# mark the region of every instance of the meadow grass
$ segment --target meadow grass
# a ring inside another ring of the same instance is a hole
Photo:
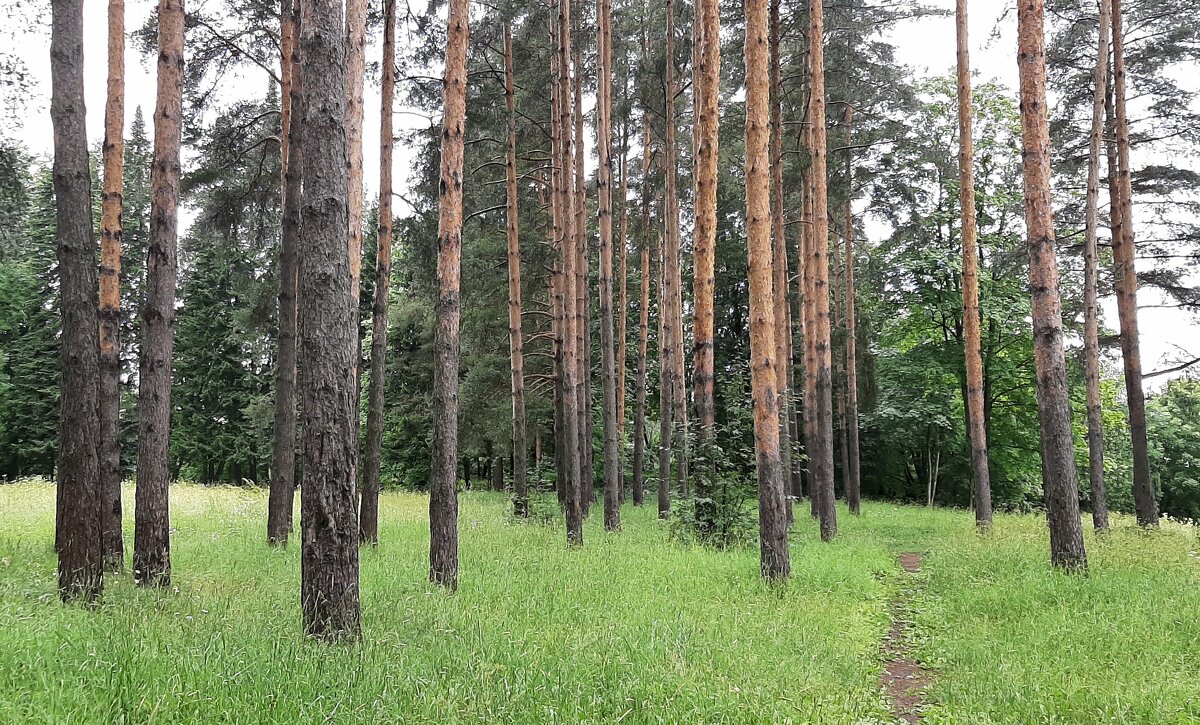
[[[258,490],[175,485],[172,494],[174,588],[164,591],[138,591],[125,576],[108,577],[103,603],[94,611],[59,604],[54,590],[53,487],[38,482],[0,486],[0,722],[160,722],[875,723],[892,721],[878,685],[881,638],[889,627],[889,602],[899,589],[898,550],[928,553],[915,610],[918,655],[934,670],[930,722],[1172,722],[1200,716],[1199,631],[1195,615],[1200,587],[1195,531],[1179,527],[1151,536],[1123,530],[1091,545],[1093,572],[1086,578],[1049,572],[1043,523],[1037,517],[1000,516],[992,537],[979,539],[968,513],[867,503],[859,520],[842,513],[838,541],[822,545],[808,515],[799,515],[793,537],[793,581],[771,587],[759,580],[756,548],[715,551],[673,542],[651,508],[624,508],[624,532],[606,536],[596,515],[587,523],[585,548],[569,551],[562,527],[513,523],[505,496],[476,492],[462,496],[460,591],[450,596],[427,584],[427,498],[417,494],[385,493],[381,506],[381,546],[362,551],[363,644],[330,647],[303,638],[299,620],[298,545],[276,551],[265,546],[265,493]]]

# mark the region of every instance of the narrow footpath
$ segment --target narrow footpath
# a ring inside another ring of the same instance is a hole
[[[898,720],[905,723],[916,723],[920,721],[927,704],[924,698],[924,690],[930,681],[930,674],[911,657],[911,627],[908,604],[917,585],[915,575],[920,571],[923,558],[919,553],[907,552],[899,554],[898,560],[905,573],[899,595],[891,604],[891,628],[881,644],[884,657],[884,665],[879,681],[890,703],[892,714]]]

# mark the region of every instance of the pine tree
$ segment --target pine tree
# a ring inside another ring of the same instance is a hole
[[[154,158],[151,175],[151,200],[149,246],[146,261],[146,291],[142,314],[142,345],[139,375],[139,441],[135,508],[134,569],[135,581],[144,586],[169,587],[171,577],[169,506],[171,395],[178,254],[178,212],[180,188],[180,147],[182,132],[182,92],[184,53],[184,8],[182,0],[160,0],[158,7],[158,81],[154,128]]]
[[[440,170],[437,273],[438,293],[436,312],[434,387],[434,426],[432,476],[430,482],[430,580],[450,590],[457,588],[458,568],[457,492],[458,410],[460,323],[460,292],[465,128],[469,5],[467,0],[451,0],[447,22],[447,43],[444,82],[444,108]]]
[[[1026,221],[1029,247],[1037,395],[1041,439],[1043,482],[1050,533],[1051,559],[1054,565],[1067,570],[1086,570],[1087,564],[1079,513],[1068,383],[1063,343],[1062,320],[1050,181],[1050,150],[1047,108],[1043,0],[1029,0],[1018,5],[1018,60],[1021,96],[1021,114]]]
[[[386,362],[393,233],[392,191],[393,139],[392,119],[395,77],[395,0],[385,0],[380,127],[380,183],[378,217],[378,233],[372,308],[372,335],[367,426],[359,520],[360,543],[377,545],[384,415]]]
[[[509,293],[508,310],[512,403],[512,425],[514,512],[517,517],[526,518],[529,514],[529,500],[527,482],[527,452],[523,330],[522,325],[521,267],[518,212],[516,107],[513,48],[511,22],[507,21],[504,30],[505,90],[507,120],[506,193],[507,221],[506,231]]]
[[[93,601],[102,593],[103,577],[99,508],[98,415],[98,307],[91,202],[91,177],[89,172],[85,122],[83,64],[83,8],[80,0],[56,0],[52,6],[51,49],[52,96],[51,110],[54,138],[53,180],[56,209],[56,230],[62,328],[59,445],[56,473],[57,492],[55,549],[58,555],[58,589],[63,600]]]
[[[352,298],[346,202],[348,193],[346,108],[347,90],[346,58],[341,1],[317,0],[301,4],[301,75],[304,91],[302,127],[304,131],[302,210],[299,281],[299,387],[303,482],[301,513],[301,603],[305,632],[326,641],[357,639],[360,635],[358,524],[356,520],[355,467],[357,444],[355,436],[357,335],[353,325],[356,311]]]
[[[611,0],[597,0],[598,40],[598,113],[597,117],[599,166],[598,170],[599,278],[602,396],[604,523],[606,531],[620,530],[620,508],[616,358],[614,335],[612,269],[613,265],[612,194],[612,37],[612,13]]]
[[[108,0],[108,71],[103,154],[103,175],[99,309],[100,376],[99,381],[99,443],[101,530],[104,565],[106,570],[118,571],[124,567],[124,549],[122,533],[120,417],[121,393],[120,384],[121,258],[124,157],[124,0]]]

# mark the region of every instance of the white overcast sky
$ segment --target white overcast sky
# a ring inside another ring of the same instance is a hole
[[[53,144],[49,119],[49,18],[47,10],[41,19],[3,33],[12,36],[12,50],[22,57],[36,82],[17,132],[33,152],[49,155]],[[997,79],[1014,90],[1017,84],[1015,56],[1015,14],[1003,15],[1008,2],[975,0],[970,17],[972,65],[983,79]],[[942,75],[951,72],[955,59],[954,21],[948,16],[900,22],[890,38],[897,47],[897,60],[923,74]],[[1141,314],[1143,357],[1147,371],[1158,369],[1188,354],[1200,356],[1200,328],[1189,314],[1173,309],[1147,308]],[[89,138],[98,143],[102,137],[106,68],[106,4],[101,0],[85,0],[85,75]],[[126,57],[127,104],[126,123],[131,122],[134,106],[142,106],[147,122],[151,124],[154,101],[154,66],[127,44]],[[379,94],[367,92],[365,102],[364,174],[370,196],[378,175],[378,145],[370,130],[378,128]],[[152,0],[126,0],[127,30],[139,29],[156,6]],[[257,70],[240,80],[248,95],[259,93],[265,80]],[[403,113],[396,115],[397,130],[425,125],[427,120]],[[397,148],[398,182],[405,183],[410,157],[404,148]],[[955,0],[926,0],[927,4],[953,11]],[[1115,328],[1115,305],[1111,300],[1105,306],[1106,319]],[[1162,303],[1155,294],[1143,293],[1142,304]],[[378,57],[378,45],[372,44],[367,51],[370,57]],[[199,0],[189,5],[202,8],[205,0]],[[1179,345],[1191,348],[1182,352]]]

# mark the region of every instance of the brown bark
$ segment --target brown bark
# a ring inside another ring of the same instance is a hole
[[[1029,240],[1034,348],[1042,457],[1043,481],[1053,564],[1066,570],[1085,570],[1087,565],[1079,513],[1069,392],[1063,344],[1061,309],[1052,209],[1049,125],[1047,111],[1043,0],[1026,0],[1018,4],[1018,60],[1019,64],[1026,222]]]
[[[1158,524],[1158,507],[1150,475],[1146,423],[1137,305],[1136,251],[1133,226],[1129,128],[1126,107],[1126,76],[1124,50],[1123,16],[1121,0],[1111,0],[1111,8],[1116,138],[1121,214],[1120,237],[1113,240],[1114,270],[1114,286],[1116,291],[1133,463],[1133,492],[1138,525],[1155,528]]]
[[[967,0],[957,0],[956,14],[958,115],[960,144],[959,153],[960,195],[962,230],[963,329],[966,377],[968,435],[971,447],[972,482],[973,486],[972,496],[977,526],[982,529],[990,528],[993,519],[984,404],[983,369],[980,345],[979,281],[976,212],[974,181],[973,118],[967,22]]]
[[[567,479],[568,475],[566,414],[570,407],[566,393],[567,387],[566,357],[568,344],[564,286],[566,268],[562,203],[563,193],[561,131],[559,96],[561,85],[561,72],[558,61],[559,27],[557,21],[551,24],[551,33],[554,51],[551,55],[550,120],[551,153],[549,203],[551,219],[549,243],[556,253],[549,282],[549,291],[552,320],[554,367],[554,398],[555,484],[558,501],[565,514],[567,505]]]
[[[1085,324],[1084,329],[1085,375],[1087,410],[1087,437],[1089,456],[1089,478],[1093,524],[1097,531],[1106,531],[1109,526],[1104,471],[1104,433],[1101,403],[1100,378],[1098,280],[1099,272],[1098,249],[1098,214],[1100,171],[1100,149],[1104,134],[1105,99],[1107,94],[1108,68],[1111,25],[1110,0],[1099,0],[1099,24],[1096,63],[1093,78],[1094,83],[1092,124],[1089,137],[1088,173],[1085,207],[1084,287]]]
[[[124,162],[124,26],[125,8],[123,0],[108,0],[108,69],[103,152],[103,177],[99,290],[99,475],[100,519],[104,569],[118,572],[124,567],[124,549],[122,531],[121,473],[120,460],[120,371],[119,338],[121,318],[120,292]]]
[[[467,0],[451,0],[447,22],[447,46],[444,82],[444,107],[440,164],[436,323],[435,336],[433,461],[430,488],[430,580],[450,590],[456,589],[458,574],[458,511],[456,469],[458,442],[458,404],[461,306],[460,297],[462,215],[465,137],[469,4]]]
[[[664,357],[663,364],[670,381],[671,426],[677,479],[680,492],[684,496],[688,495],[686,392],[684,379],[681,258],[677,183],[676,122],[675,97],[678,93],[674,67],[675,45],[674,0],[666,0],[666,85],[664,157],[665,181],[665,208],[666,222],[663,264],[665,284],[666,316],[667,335],[664,342],[670,353]]]
[[[103,589],[98,450],[98,349],[97,276],[94,261],[93,225],[84,102],[83,9],[81,0],[56,0],[52,6],[51,47],[51,117],[54,140],[53,180],[56,210],[56,243],[59,268],[62,327],[59,440],[56,468],[56,528],[55,547],[58,557],[58,587],[62,600],[95,601]]]
[[[367,0],[345,0],[346,22],[346,38],[345,42],[347,85],[347,100],[345,109],[347,149],[348,189],[348,225],[351,283],[351,294],[357,311],[361,288],[360,282],[361,272],[364,195],[363,188],[363,131]],[[357,313],[352,323],[357,336],[358,318]]]
[[[749,265],[751,370],[759,507],[761,575],[770,580],[781,580],[790,576],[790,560],[787,538],[786,500],[779,448],[780,429],[779,402],[776,389],[775,305],[773,298],[770,187],[769,123],[770,119],[768,24],[769,10],[766,0],[747,0],[745,7],[746,32],[745,37],[746,99],[745,147],[746,215]]]
[[[789,425],[791,392],[789,388],[789,379],[791,352],[791,324],[788,291],[789,274],[784,225],[784,208],[782,134],[782,97],[780,27],[780,0],[771,0],[769,37],[770,55],[770,166],[773,272],[773,290],[775,309],[775,333],[776,389],[779,396],[780,424],[780,457],[785,479],[790,477],[792,466],[792,449]],[[787,500],[788,521],[793,521],[792,501],[790,495]]]
[[[618,454],[619,458],[618,477],[619,497],[623,503],[626,495],[624,446],[625,442],[627,389],[628,341],[628,196],[627,174],[628,168],[628,118],[622,126],[622,135],[621,156],[619,165],[620,181],[618,194],[621,205],[618,246],[619,254],[619,290],[617,334],[617,398]]]
[[[612,168],[612,73],[611,0],[597,0],[598,42],[597,76],[598,88],[597,128],[598,138],[598,216],[599,238],[599,284],[602,394],[604,525],[607,532],[620,530],[620,507],[617,390],[613,308]]]
[[[516,110],[513,51],[510,22],[506,22],[504,29],[505,91],[507,118],[506,196],[507,212],[507,251],[509,294],[508,301],[508,314],[511,370],[514,512],[517,517],[528,517],[526,412],[525,414],[522,315],[521,264],[519,239],[517,173]]]
[[[715,422],[714,377],[714,290],[717,207],[720,55],[720,23],[718,3],[714,0],[699,0],[696,4],[697,47],[694,53],[693,78],[696,120],[694,130],[695,195],[693,340],[694,352],[693,374],[694,402],[698,424],[698,440],[703,448],[713,443]],[[711,492],[713,470],[699,474],[696,484],[696,526],[702,534],[711,531],[716,517]]]
[[[139,376],[139,441],[135,506],[134,578],[142,586],[170,586],[169,503],[168,499],[171,407],[171,388],[178,253],[178,213],[180,177],[180,149],[182,126],[182,78],[184,58],[184,6],[182,0],[160,0],[158,7],[158,77],[153,160],[151,174],[151,200],[149,242],[146,263],[146,287],[142,315],[143,335]]]
[[[586,186],[583,157],[584,153],[582,95],[582,64],[578,51],[574,55],[574,80],[572,85],[574,100],[574,153],[572,158],[574,173],[574,215],[573,238],[576,257],[574,279],[576,327],[576,344],[579,351],[578,390],[578,407],[581,463],[581,499],[582,513],[585,518],[590,514],[590,505],[595,499],[592,401],[591,331],[590,302],[588,295],[589,268],[588,239],[586,223]]]
[[[352,323],[357,313],[351,297],[347,213],[347,130],[344,124],[347,84],[342,9],[340,0],[313,0],[301,4],[301,70],[305,92],[303,107],[304,151],[299,283],[300,379],[303,485],[301,508],[301,603],[306,633],[330,641],[360,637],[358,528],[356,510],[354,423],[357,414],[355,370],[357,335]]]
[[[665,228],[659,238],[657,247],[658,267],[657,301],[658,313],[657,341],[659,364],[659,410],[660,436],[658,456],[658,486],[657,495],[659,519],[667,519],[670,515],[671,496],[670,491],[674,427],[671,422],[674,406],[672,400],[674,395],[672,366],[669,360],[674,348],[669,344],[670,328],[670,316],[669,287],[666,256],[666,239],[667,235]],[[666,207],[660,195],[660,208]]]
[[[813,401],[814,429],[813,439],[806,442],[813,472],[814,486],[820,493],[818,505],[822,540],[830,542],[836,535],[836,505],[833,480],[833,425],[831,351],[831,321],[829,295],[829,221],[826,158],[827,139],[823,41],[824,32],[823,0],[812,0],[810,7],[809,50],[811,78],[811,172],[813,236],[809,251],[809,263],[812,267],[813,325],[809,332],[813,336],[815,397]]]
[[[846,203],[844,236],[845,246],[843,259],[844,271],[844,305],[846,340],[845,357],[845,408],[843,412],[843,425],[846,432],[846,444],[845,495],[850,513],[857,515],[861,513],[861,494],[859,432],[859,412],[857,382],[857,338],[855,300],[856,291],[855,278],[856,255],[854,248],[854,223],[852,205],[854,191],[853,180],[851,130],[853,107],[847,107],[846,115],[847,131],[847,151],[846,168],[848,191]]]
[[[575,149],[571,73],[571,0],[558,0],[557,96],[559,157],[555,170],[558,177],[560,228],[559,240],[562,274],[564,361],[563,402],[565,471],[559,471],[565,478],[565,517],[568,545],[583,545],[582,472],[586,459],[581,444],[581,429],[578,411],[579,403],[580,360],[583,354],[577,329],[583,320],[576,313],[574,297],[577,262],[574,231],[576,206],[574,163]]]
[[[640,285],[638,354],[635,377],[635,405],[633,425],[632,492],[635,507],[644,504],[644,489],[646,433],[647,358],[648,354],[651,267],[650,260],[650,226],[649,222],[650,196],[648,184],[651,155],[650,130],[648,120],[643,114],[642,143],[643,156],[642,167],[642,237],[640,247]]]
[[[299,45],[299,0],[280,0],[283,23],[281,50],[281,77],[286,88],[282,93],[282,211],[279,267],[280,281],[278,316],[278,352],[275,373],[274,427],[268,514],[267,540],[272,545],[286,544],[291,531],[294,505],[296,444],[297,308],[301,205],[302,91]]]
[[[492,491],[494,492],[503,493],[505,489],[505,484],[503,468],[503,456],[494,456],[491,461],[490,468]]]
[[[378,544],[379,499],[381,486],[381,464],[384,415],[389,299],[393,241],[392,174],[394,138],[392,121],[395,78],[395,0],[385,0],[384,34],[382,68],[380,128],[380,179],[375,280],[372,304],[372,335],[366,440],[362,478],[362,487],[359,514],[360,544]]]

